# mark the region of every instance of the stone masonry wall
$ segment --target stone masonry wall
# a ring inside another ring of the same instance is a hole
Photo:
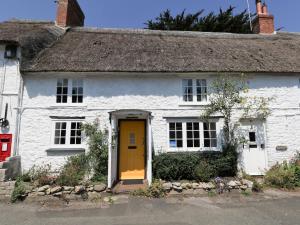
[[[0,200],[9,200],[11,197],[11,195],[14,189],[15,183],[15,181],[10,181],[8,182],[0,182]]]

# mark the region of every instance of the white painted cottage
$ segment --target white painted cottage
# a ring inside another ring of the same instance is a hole
[[[15,65],[10,73],[16,85],[5,83],[14,90],[1,92],[1,96],[11,92],[16,99],[13,104],[9,103],[14,116],[9,119],[12,130],[0,132],[11,133],[16,136],[13,143],[16,147],[12,154],[21,156],[23,170],[27,170],[36,164],[50,163],[55,168],[59,168],[65,161],[67,157],[87,150],[80,131],[80,124],[86,121],[98,120],[102,129],[107,129],[109,136],[109,159],[108,186],[110,187],[119,180],[152,180],[152,153],[190,151],[221,150],[221,137],[223,118],[215,116],[208,122],[200,121],[200,115],[209,102],[208,88],[213,80],[222,73],[231,73],[233,76],[242,72],[247,75],[250,96],[259,96],[275,98],[270,104],[272,114],[265,120],[256,119],[240,121],[240,125],[246,133],[250,143],[241,147],[242,161],[241,165],[246,172],[253,175],[260,175],[274,164],[291,158],[300,147],[300,35],[295,33],[275,33],[273,17],[259,8],[262,6],[258,3],[258,14],[255,23],[256,34],[239,34],[161,31],[87,28],[83,27],[84,16],[76,0],[60,0],[56,24],[52,23],[17,21],[0,23],[0,58],[3,57],[6,44],[5,33],[17,45],[21,60],[21,81],[18,75],[19,60],[9,61]],[[1,105],[2,117],[5,103],[10,100],[3,100]],[[1,66],[1,77],[5,74]],[[28,33],[24,34],[25,26]],[[17,133],[14,127],[19,127]]]

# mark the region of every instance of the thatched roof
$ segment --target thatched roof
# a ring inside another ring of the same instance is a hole
[[[300,35],[291,33],[281,33],[274,35],[236,34],[189,32],[112,29],[71,28],[62,36],[58,39],[62,31],[53,24],[46,23],[37,25],[29,24],[16,24],[16,28],[9,23],[5,24],[1,23],[0,28],[0,40],[7,36],[13,40],[14,33],[18,33],[16,41],[22,44],[23,51],[30,51],[27,49],[45,48],[38,56],[33,58],[33,54],[23,54],[23,57],[28,58],[22,65],[21,69],[25,72],[50,72],[54,71],[65,72],[272,72],[289,73],[300,72]]]
[[[34,21],[28,21],[13,20],[9,21],[0,23],[0,43],[14,43],[18,44],[21,48],[22,58],[22,63],[21,67],[24,68],[26,64],[28,66],[33,58],[34,58],[44,49],[51,46],[64,32],[64,30],[55,26],[54,23],[50,22]]]

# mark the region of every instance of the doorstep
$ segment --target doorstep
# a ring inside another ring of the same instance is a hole
[[[136,190],[143,189],[147,189],[148,185],[148,184],[147,180],[143,180],[137,181],[133,180],[129,180],[127,181],[120,181],[111,189],[112,193],[117,194],[130,193]]]

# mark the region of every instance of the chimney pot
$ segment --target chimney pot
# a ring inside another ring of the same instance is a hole
[[[266,4],[264,3],[262,7],[262,10],[263,14],[268,15],[268,9]]]
[[[261,0],[256,0],[257,11],[257,15],[253,23],[253,32],[259,34],[274,34],[275,29],[274,24],[274,16],[269,14],[267,6],[265,3],[262,6]]]
[[[261,0],[256,0],[256,4],[257,14],[262,14],[263,13],[262,9],[262,5]]]
[[[85,16],[77,0],[58,0],[58,5],[57,9],[56,22],[57,25],[63,27],[83,26],[84,26],[84,22]]]

